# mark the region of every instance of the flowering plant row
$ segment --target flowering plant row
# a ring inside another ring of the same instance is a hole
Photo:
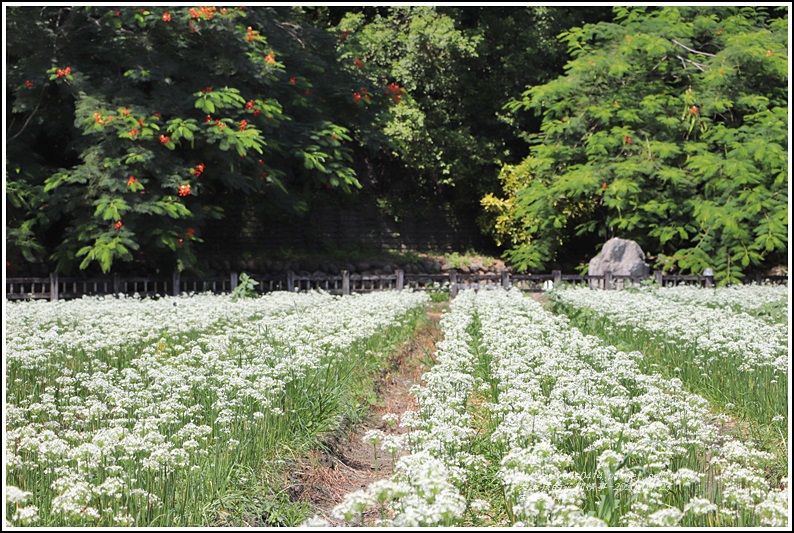
[[[572,328],[567,318],[553,315],[516,291],[463,292],[453,301],[450,312],[442,319],[444,339],[438,346],[438,364],[424,376],[424,384],[415,390],[420,409],[403,417],[402,424],[413,428],[404,439],[410,454],[398,460],[394,476],[351,495],[334,510],[337,518],[361,523],[372,512],[379,513],[378,525],[580,526],[785,526],[788,512],[787,480],[769,479],[764,470],[772,456],[755,448],[752,443],[735,440],[711,422],[708,401],[684,390],[683,381],[640,370],[641,352],[624,353]]]
[[[767,284],[738,284],[719,288],[712,290],[702,290],[698,287],[683,285],[678,286],[652,289],[653,294],[657,297],[671,299],[677,301],[710,307],[726,308],[755,315],[766,308],[777,312],[761,315],[759,317],[782,322],[787,318],[786,308],[789,292],[789,285]]]
[[[240,468],[272,468],[262,459],[284,444],[329,430],[340,423],[344,407],[334,401],[352,366],[361,366],[380,357],[378,334],[407,325],[406,316],[428,298],[423,294],[388,292],[339,298],[319,293],[303,294],[281,293],[233,302],[226,296],[196,295],[155,300],[88,298],[54,304],[30,302],[8,304],[7,367],[7,423],[5,439],[7,519],[12,525],[85,526],[206,524],[206,507],[228,483],[233,471]]]
[[[788,334],[786,324],[773,325],[748,316],[735,313],[728,309],[709,309],[696,304],[680,303],[670,299],[662,299],[650,293],[635,293],[627,291],[592,291],[581,287],[557,292],[557,299],[581,307],[585,307],[606,316],[617,325],[659,333],[666,341],[682,346],[695,343],[703,353],[732,353],[741,356],[740,370],[751,371],[759,367],[770,367],[779,373],[788,373]]]
[[[678,301],[666,296],[669,289],[656,289],[648,291],[592,291],[584,289],[567,289],[555,292],[555,298],[575,320],[576,324],[615,343],[626,343],[645,354],[642,364],[645,371],[660,371],[671,377],[679,377],[689,386],[730,412],[784,429],[788,414],[788,386],[789,346],[787,324],[753,317],[726,307],[711,308],[702,304],[710,291],[703,291],[700,303]],[[724,292],[736,289],[717,289]]]

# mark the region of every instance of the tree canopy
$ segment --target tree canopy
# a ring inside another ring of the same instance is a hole
[[[532,153],[519,164],[506,166],[500,175],[502,194],[487,194],[481,202],[490,215],[495,236],[510,247],[509,257],[522,268],[539,268],[555,260],[556,254],[576,237],[589,237],[594,244],[614,235],[634,239],[657,259],[657,267],[699,273],[711,267],[723,284],[741,279],[747,269],[765,262],[784,262],[787,254],[788,200],[788,9],[676,6],[615,8],[615,21],[584,25],[561,34],[572,56],[564,75],[548,83],[531,87],[507,107],[514,112],[530,110],[543,116],[541,132],[530,135]]]
[[[376,86],[352,68],[341,68],[334,35],[303,22],[299,11],[287,8],[87,7],[12,7],[7,11],[8,63],[7,193],[11,205],[9,237],[28,260],[47,261],[49,252],[59,272],[96,264],[106,272],[116,260],[131,261],[134,252],[172,257],[179,269],[194,262],[191,244],[200,240],[202,226],[223,215],[217,201],[219,195],[264,196],[311,188],[354,189],[360,185],[351,166],[354,134],[377,140],[378,132],[373,127],[374,108],[392,105],[385,81]],[[354,98],[355,91],[366,94],[365,102]]]
[[[420,205],[453,214],[453,219],[479,222],[518,269],[541,269],[589,256],[611,235],[636,239],[663,269],[696,272],[710,266],[725,284],[740,279],[752,268],[781,263],[787,253],[788,203],[788,9],[763,7],[458,7],[442,6],[204,7],[6,6],[6,220],[8,253],[14,261],[42,264],[59,272],[106,271],[131,262],[135,268],[196,269],[202,236],[213,235],[230,210],[277,222],[285,212],[306,213],[323,204],[368,202],[400,216],[412,216]]]

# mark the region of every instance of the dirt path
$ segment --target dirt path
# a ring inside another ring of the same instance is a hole
[[[428,307],[429,322],[418,331],[391,360],[376,386],[378,401],[366,419],[351,429],[346,437],[333,439],[327,443],[328,451],[317,451],[294,473],[290,491],[292,501],[305,501],[315,509],[317,517],[325,519],[333,525],[344,525],[330,515],[331,510],[342,501],[346,494],[362,489],[378,479],[392,476],[392,458],[379,450],[377,461],[377,477],[373,445],[362,442],[362,438],[369,430],[378,429],[386,433],[402,434],[408,431],[396,424],[391,429],[382,420],[382,416],[389,413],[400,415],[409,410],[416,410],[418,406],[409,391],[412,386],[420,383],[422,374],[427,370],[424,363],[434,356],[436,343],[440,338],[439,322],[442,310],[448,303],[430,303]]]

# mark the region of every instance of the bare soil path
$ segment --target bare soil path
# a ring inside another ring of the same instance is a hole
[[[410,393],[411,386],[420,384],[422,376],[427,369],[426,363],[434,357],[436,344],[441,334],[439,323],[443,309],[449,302],[428,303],[427,311],[429,319],[392,359],[376,385],[378,400],[365,420],[351,429],[347,435],[327,442],[327,450],[315,451],[293,474],[290,494],[292,501],[304,501],[315,509],[317,517],[325,519],[333,525],[344,525],[331,516],[332,509],[344,500],[345,495],[362,489],[378,479],[388,478],[392,473],[392,458],[379,451],[376,466],[373,445],[362,442],[362,437],[370,430],[377,429],[393,434],[402,434],[408,431],[397,424],[390,428],[382,420],[383,415],[391,413],[401,416],[404,412],[418,409],[415,399]]]

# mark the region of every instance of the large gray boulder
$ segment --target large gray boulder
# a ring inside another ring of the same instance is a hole
[[[648,277],[651,267],[645,263],[645,254],[639,245],[631,240],[616,238],[612,238],[604,244],[601,252],[589,261],[588,275],[603,275],[610,271],[613,275],[636,276]]]

